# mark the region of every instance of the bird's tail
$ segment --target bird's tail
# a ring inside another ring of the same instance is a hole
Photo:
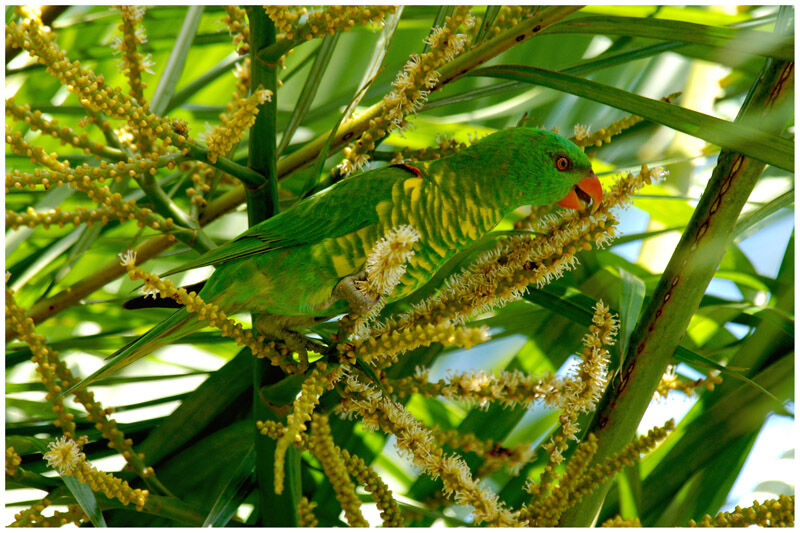
[[[179,309],[169,317],[155,326],[146,333],[123,348],[108,357],[107,362],[104,366],[83,380],[64,391],[65,394],[75,389],[82,388],[102,378],[114,373],[159,348],[166,345],[175,340],[201,328],[206,324],[202,321],[197,320],[195,316],[184,309]]]

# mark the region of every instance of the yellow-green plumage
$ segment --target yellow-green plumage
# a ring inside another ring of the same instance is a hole
[[[234,240],[185,265],[181,270],[212,264],[217,268],[200,293],[203,300],[214,302],[229,314],[243,311],[288,316],[330,316],[347,311],[346,301],[332,298],[335,286],[344,278],[361,272],[373,245],[391,229],[408,224],[420,234],[407,270],[389,300],[401,299],[423,285],[453,255],[488,232],[511,210],[526,204],[547,205],[561,200],[582,180],[593,175],[587,156],[571,142],[549,131],[517,128],[494,133],[452,156],[428,163],[385,167],[350,177],[253,227]],[[182,309],[116,355],[109,365],[94,375],[92,379],[126,365],[159,346],[204,325]],[[568,158],[570,168],[559,168],[562,158]]]

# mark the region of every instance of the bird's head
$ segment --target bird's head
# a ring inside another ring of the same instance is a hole
[[[584,209],[588,207],[595,213],[603,196],[600,182],[592,169],[589,159],[579,147],[564,137],[547,130],[519,127],[500,131],[478,142],[485,143],[484,150],[488,151],[495,147],[495,154],[488,156],[496,161],[495,167],[497,172],[504,171],[511,180],[517,195],[519,205],[550,205],[555,203],[569,209]],[[500,163],[497,153],[508,159]]]

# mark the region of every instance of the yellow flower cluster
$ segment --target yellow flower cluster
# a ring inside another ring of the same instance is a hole
[[[15,520],[8,527],[43,527],[47,528],[56,527],[60,527],[68,523],[72,523],[78,526],[89,519],[78,504],[71,504],[67,506],[68,511],[54,511],[53,516],[45,516],[41,513],[53,503],[47,496],[39,502],[26,509],[15,514]]]
[[[84,522],[88,521],[88,518],[79,504],[70,504],[66,512],[62,511],[55,511],[51,517],[44,517],[44,521],[41,524],[42,527],[60,527],[69,523],[71,523],[77,526],[81,526]]]
[[[122,22],[118,28],[122,33],[122,38],[116,37],[111,47],[123,55],[118,68],[125,73],[131,89],[129,93],[133,100],[139,104],[145,113],[149,113],[149,106],[144,96],[144,90],[147,85],[142,80],[142,72],[152,73],[151,68],[153,64],[149,54],[145,56],[138,51],[139,46],[147,42],[143,26],[141,24],[144,13],[144,8],[140,6],[119,6]],[[146,154],[152,153],[154,148],[152,133],[148,132],[146,122],[138,123],[134,121],[128,124],[131,131],[132,142],[141,153]],[[160,145],[154,153],[162,153],[166,151],[164,147]]]
[[[256,424],[261,434],[267,436],[272,439],[276,440],[286,433],[286,426],[285,426],[279,422],[271,420],[266,420],[264,421],[257,421]],[[301,441],[299,442],[295,441],[294,445],[298,445],[301,447],[307,447],[307,434],[301,434]]]
[[[18,471],[18,468],[22,461],[21,457],[17,454],[13,446],[6,449],[5,462],[5,470],[6,474],[14,478]]]
[[[706,514],[699,522],[690,519],[689,527],[736,527],[741,528],[755,525],[763,527],[794,527],[795,496],[780,495],[778,499],[774,499],[759,503],[755,500],[752,506],[744,508],[738,506],[731,512],[721,512],[713,518]]]
[[[102,160],[97,168],[85,163],[73,169],[66,164],[53,165],[50,172],[35,169],[33,173],[24,173],[15,168],[6,175],[6,193],[12,188],[21,189],[27,187],[31,189],[41,186],[47,189],[53,186],[67,185],[87,194],[89,198],[100,206],[100,210],[94,215],[88,213],[85,208],[78,208],[71,218],[64,214],[58,214],[57,209],[50,213],[36,213],[31,207],[26,211],[28,215],[8,218],[9,223],[30,225],[31,220],[37,223],[62,225],[69,222],[75,222],[76,215],[81,223],[97,220],[104,224],[113,217],[122,221],[136,220],[140,227],[148,226],[152,228],[168,230],[175,226],[172,218],[164,218],[147,208],[138,206],[134,200],[123,200],[121,193],[112,193],[108,186],[99,185],[107,179],[119,182],[126,179],[155,174],[160,165],[172,167],[172,159],[163,160],[157,159],[143,159],[127,162],[121,161],[114,165]],[[14,147],[28,146],[18,131],[6,136],[15,139]]]
[[[413,247],[420,237],[419,233],[409,225],[402,225],[390,229],[373,247],[368,256],[366,262],[364,280],[355,280],[354,285],[356,290],[360,292],[371,305],[365,312],[355,312],[352,308],[350,315],[357,314],[351,328],[349,322],[342,323],[351,331],[350,339],[357,339],[367,337],[371,329],[370,324],[383,308],[385,304],[384,296],[388,296],[395,288],[406,271],[408,262],[414,255]]]
[[[6,330],[14,332],[18,338],[30,347],[32,355],[31,359],[36,368],[47,391],[45,399],[50,403],[56,417],[54,424],[61,427],[64,434],[68,436],[74,436],[75,430],[74,415],[66,411],[63,404],[63,400],[59,395],[63,390],[62,381],[57,374],[56,368],[59,364],[64,365],[57,358],[58,353],[46,347],[44,338],[36,333],[32,319],[26,316],[23,309],[16,304],[13,291],[7,285],[8,279],[6,277],[5,300]]]
[[[311,420],[313,411],[319,401],[320,397],[326,390],[330,390],[343,375],[343,370],[340,365],[330,370],[326,362],[318,362],[308,375],[302,385],[300,393],[293,403],[292,410],[287,419],[286,429],[276,442],[274,466],[274,472],[275,494],[281,494],[283,490],[285,471],[284,467],[286,451],[290,445],[300,442],[302,433],[307,429],[306,422]]]
[[[203,208],[207,203],[204,195],[211,190],[211,182],[215,173],[215,168],[200,162],[196,162],[190,171],[190,178],[195,186],[186,189],[186,195],[190,198],[192,203]]]
[[[565,472],[560,476],[555,473],[552,462],[547,464],[539,483],[530,485],[527,489],[532,495],[531,503],[521,508],[520,515],[529,525],[537,527],[554,527],[563,513],[578,503],[587,495],[595,491],[606,481],[611,478],[624,468],[639,460],[641,454],[649,452],[674,428],[674,421],[670,420],[664,426],[651,429],[646,435],[636,438],[617,453],[601,462],[589,465],[597,449],[597,441],[593,434],[588,435],[584,442],[580,444],[567,464]],[[558,485],[548,495],[546,491],[554,479],[558,479]]]
[[[566,466],[564,473],[559,477],[559,481],[550,494],[545,496],[543,492],[534,490],[532,492],[535,496],[531,505],[523,506],[521,513],[521,517],[525,518],[531,527],[552,527],[556,526],[563,513],[578,501],[574,497],[583,474],[597,450],[598,446],[596,437],[591,433],[585,441],[578,446]]]
[[[40,526],[44,524],[47,518],[42,515],[42,511],[51,505],[52,501],[47,498],[43,498],[39,503],[34,504],[30,507],[15,514],[15,520],[8,527],[27,527]]]
[[[405,273],[408,262],[414,254],[413,246],[420,238],[419,233],[412,227],[408,225],[402,225],[390,229],[375,245],[368,255],[365,268],[367,278],[363,281],[356,281],[356,287],[367,296],[373,299],[390,294]]]
[[[387,15],[392,13],[396,10],[396,6],[359,6],[335,5],[311,11],[304,7],[298,6],[264,6],[265,12],[275,24],[276,28],[280,34],[278,40],[305,41],[326,35],[332,35],[338,31],[349,31],[353,27],[358,25],[373,24],[380,26]],[[305,20],[300,24],[304,16]]]
[[[656,447],[659,442],[663,440],[674,427],[674,420],[670,419],[661,427],[652,428],[647,434],[636,438],[613,455],[607,458],[601,463],[592,465],[581,475],[579,483],[575,484],[576,488],[575,503],[598,488],[601,484],[610,479],[625,467],[631,466],[640,459],[641,455],[649,452]]]
[[[235,89],[226,105],[226,111],[220,114],[220,120],[223,125],[234,123],[236,114],[240,111],[240,102],[247,101],[250,85],[250,58],[246,57],[234,68],[234,75],[236,79]],[[192,163],[192,166],[185,169],[189,174],[194,186],[186,189],[186,193],[194,205],[204,207],[207,203],[204,195],[211,190],[211,184],[217,171],[209,165],[198,161]],[[236,6],[225,6],[226,10],[242,11],[242,18],[245,12]],[[216,160],[219,155],[209,155],[209,160]],[[222,175],[221,182],[230,177],[227,173]],[[248,26],[244,25],[245,30],[249,31]]]
[[[421,324],[387,330],[383,327],[380,334],[371,336],[363,340],[356,340],[350,349],[340,346],[340,350],[349,360],[357,357],[378,367],[384,367],[396,362],[399,354],[421,346],[428,346],[434,342],[438,342],[446,346],[453,345],[463,347],[468,349],[489,339],[488,329],[483,327],[471,328],[457,326],[447,319],[437,324]]]
[[[397,164],[409,161],[424,161],[440,159],[447,156],[452,155],[468,146],[466,143],[456,141],[455,139],[448,137],[436,136],[436,147],[428,147],[417,150],[411,150],[406,148],[393,154],[390,164]]]
[[[16,521],[10,527],[18,527],[22,526],[27,527],[35,527],[54,528],[63,526],[69,523],[80,526],[89,519],[78,504],[70,504],[67,511],[54,511],[53,516],[43,516],[41,512],[25,515],[22,513],[15,515]],[[23,517],[24,515],[27,519],[26,523],[20,523],[19,519]]]
[[[142,510],[146,502],[149,491],[131,488],[127,482],[114,476],[110,473],[99,471],[87,461],[85,455],[80,450],[78,443],[67,437],[62,437],[48,445],[49,451],[44,454],[49,466],[53,467],[63,476],[74,476],[79,482],[87,484],[94,492],[101,492],[110,498],[116,499],[126,505],[134,503],[138,512]]]
[[[592,411],[603,394],[607,381],[607,369],[609,358],[608,348],[614,344],[618,326],[618,322],[603,302],[599,300],[595,306],[592,323],[583,339],[584,348],[581,355],[581,360],[576,371],[565,380],[564,388],[558,400],[561,410],[560,419],[563,439],[576,439],[578,414]],[[563,441],[554,447],[555,454],[566,448],[566,441]]]
[[[17,305],[12,291],[6,286],[5,302],[6,308],[6,330],[14,332],[17,337],[29,346],[33,355],[31,359],[36,366],[47,392],[45,399],[51,404],[56,417],[55,425],[60,427],[65,436],[71,437],[75,435],[74,415],[65,411],[60,394],[66,388],[77,382],[69,369],[58,357],[58,352],[47,347],[44,338],[36,333],[32,319],[26,316],[24,310]],[[104,409],[100,403],[95,401],[93,393],[84,388],[75,391],[75,398],[83,405],[88,417],[108,440],[111,448],[117,450],[134,470],[142,477],[149,477],[154,475],[153,469],[144,465],[142,454],[137,455],[133,450],[131,439],[127,439],[122,431],[117,428],[116,422],[108,417],[113,412],[109,409]]]
[[[722,382],[722,377],[712,370],[708,372],[706,378],[694,380],[688,380],[680,379],[675,371],[674,366],[670,365],[660,381],[654,394],[654,398],[666,398],[670,390],[676,390],[688,396],[694,395],[696,390],[702,387],[710,391],[714,390],[715,386]]]
[[[396,436],[396,446],[409,455],[414,466],[423,470],[435,479],[442,478],[444,496],[452,496],[457,504],[473,506],[476,524],[487,522],[494,525],[505,527],[520,525],[514,514],[500,503],[496,494],[487,489],[481,488],[472,476],[466,463],[457,455],[445,455],[442,449],[434,444],[434,439],[430,431],[422,426],[403,406],[386,397],[379,391],[369,385],[359,382],[352,376],[347,377],[342,401],[337,407],[344,416],[359,415],[367,428],[381,427],[384,431]]]
[[[148,41],[141,24],[145,9],[140,6],[128,6],[119,6],[122,17],[122,23],[118,28],[122,33],[123,37],[115,40],[111,47],[122,53],[121,70],[126,74],[131,88],[130,95],[140,104],[145,105],[143,91],[146,85],[141,79],[142,72],[149,72],[153,65],[149,56],[142,55],[137,48]]]
[[[311,433],[309,437],[309,448],[312,453],[320,462],[324,472],[334,490],[336,497],[340,504],[348,524],[352,527],[368,527],[369,525],[360,510],[360,501],[356,493],[356,488],[349,474],[341,452],[333,441],[327,415],[314,413],[311,420]]]
[[[511,474],[515,475],[519,473],[520,469],[533,458],[533,450],[529,444],[525,443],[509,448],[502,446],[499,442],[488,439],[479,439],[474,433],[461,433],[456,428],[443,431],[433,431],[434,438],[438,444],[460,449],[466,452],[473,452],[482,458],[483,462],[478,471],[478,477],[483,478],[505,466]]]
[[[259,106],[270,100],[273,92],[260,88],[248,97],[240,99],[234,102],[234,106],[229,113],[223,115],[223,122],[205,135],[205,140],[208,147],[208,160],[212,163],[216,163],[218,157],[227,155],[234,147],[255,122],[259,110]]]
[[[187,311],[196,314],[200,320],[206,321],[212,326],[220,329],[222,335],[233,339],[238,345],[248,347],[256,358],[268,358],[274,366],[280,366],[286,373],[293,373],[297,371],[297,366],[288,360],[290,353],[284,345],[279,345],[274,341],[266,342],[263,336],[257,336],[250,330],[246,330],[239,324],[231,320],[216,304],[205,302],[194,292],[188,292],[183,288],[178,288],[169,280],[162,280],[156,275],[145,271],[135,266],[136,255],[132,250],[120,254],[120,262],[126,269],[130,280],[142,280],[146,291],[157,293],[166,298],[172,298],[184,305]]]
[[[463,51],[467,44],[467,35],[457,33],[460,26],[471,28],[474,24],[474,19],[470,16],[470,6],[457,6],[451,16],[446,18],[444,26],[434,28],[425,41],[430,47],[429,51],[421,55],[415,54],[410,57],[393,83],[393,90],[383,98],[383,112],[381,116],[371,119],[368,128],[357,141],[344,149],[345,159],[340,163],[339,168],[343,175],[348,175],[362,168],[368,160],[368,153],[374,150],[376,140],[383,138],[390,131],[403,129],[406,125],[406,116],[417,112],[427,99],[429,93],[438,86],[439,76],[437,69],[450,61]]]
[[[310,502],[304,495],[297,504],[298,527],[310,528],[318,526],[318,521],[312,510],[318,505],[314,502]]]
[[[48,444],[48,451],[43,454],[43,458],[47,461],[48,466],[54,468],[62,475],[72,475],[78,470],[80,462],[86,459],[81,454],[80,446],[77,442],[66,436],[63,436]]]
[[[48,153],[42,148],[38,146],[34,146],[25,141],[21,132],[12,131],[10,125],[6,123],[5,128],[5,134],[6,142],[12,151],[29,158],[35,164],[40,164],[52,170],[59,171],[66,165],[60,161],[57,153]],[[8,174],[7,179],[6,191],[8,192]],[[16,170],[13,172],[20,174]]]
[[[625,130],[645,119],[637,115],[629,115],[619,120],[604,128],[600,129],[593,134],[589,134],[588,128],[580,129],[576,126],[575,136],[571,140],[580,147],[588,147],[590,146],[599,147],[610,142],[612,137],[618,135]],[[670,103],[682,93],[674,93],[662,98],[662,101]]]
[[[120,154],[113,153],[101,143],[92,141],[88,137],[87,133],[83,132],[79,135],[70,128],[60,126],[56,118],[48,119],[44,118],[40,110],[32,111],[31,106],[27,104],[20,106],[16,104],[13,97],[6,99],[6,115],[26,123],[32,130],[44,133],[60,140],[62,145],[69,144],[81,149],[86,153],[106,157],[119,157]]]
[[[25,213],[18,213],[7,210],[5,216],[6,229],[17,229],[23,225],[31,228],[41,225],[46,230],[52,225],[62,227],[66,224],[78,225],[84,223],[91,225],[97,223],[106,224],[111,218],[116,218],[108,208],[88,209],[79,206],[73,211],[63,211],[58,207],[46,212],[37,212],[30,206]]]
[[[130,96],[124,95],[119,87],[111,87],[105,84],[105,78],[81,67],[80,61],[69,61],[66,55],[57,45],[55,35],[35,17],[26,17],[17,21],[13,21],[6,25],[6,42],[26,50],[42,64],[46,66],[47,72],[57,78],[64,86],[78,97],[82,105],[93,112],[101,112],[113,118],[125,120],[140,136],[137,141],[147,140],[152,143],[161,138],[166,146],[173,144],[180,146],[186,141],[186,137],[172,131],[167,120],[153,115]]]
[[[77,471],[73,474],[77,480],[88,485],[94,492],[101,492],[110,498],[121,501],[125,505],[132,503],[136,506],[136,510],[140,511],[144,508],[149,492],[145,489],[132,489],[128,482],[109,473],[98,470],[85,460],[80,463]]]
[[[236,79],[235,89],[229,101],[226,105],[226,113],[231,114],[236,108],[236,102],[241,99],[247,97],[250,88],[251,78],[250,58],[246,56],[234,69],[234,76]]]
[[[347,469],[359,483],[364,486],[367,491],[372,494],[383,521],[383,527],[403,527],[404,523],[403,517],[397,503],[388,487],[372,468],[368,466],[360,457],[353,455],[347,450],[336,447],[337,453],[341,453]]]
[[[233,41],[239,55],[245,55],[249,53],[249,26],[246,18],[246,14],[245,10],[237,6],[231,5],[225,5],[224,7],[226,14],[223,20],[227,27],[233,39]]]
[[[578,417],[582,412],[587,413],[593,409],[601,397],[606,385],[609,353],[607,348],[612,345],[617,331],[618,322],[600,300],[595,306],[592,324],[583,339],[584,347],[578,367],[559,384],[556,393],[552,395],[552,403],[561,410],[558,417],[559,429],[542,448],[548,453],[549,457],[538,483],[531,486],[529,490],[535,498],[547,491],[555,477],[555,468],[564,461],[563,453],[567,448],[570,440],[577,440],[578,426]],[[545,513],[540,507],[538,513]]]
[[[540,223],[543,217],[549,216],[548,213],[552,210],[552,206],[529,206],[529,213],[525,215],[514,223],[514,229],[519,230],[533,231]]]
[[[535,6],[524,6],[516,5],[514,6],[503,6],[495,18],[489,31],[494,36],[517,25],[525,18],[533,13],[538,8]]]
[[[641,522],[638,517],[628,518],[623,518],[619,515],[618,515],[603,522],[600,527],[607,528],[618,528],[626,527],[637,528],[641,528],[642,526]]]
[[[416,393],[428,398],[439,396],[458,401],[477,402],[481,408],[492,403],[499,403],[507,407],[518,406],[528,406],[538,399],[552,405],[557,405],[564,382],[550,373],[540,378],[527,375],[519,370],[500,372],[494,375],[488,375],[483,370],[452,374],[435,382],[429,382],[427,369],[418,368],[415,375],[391,381],[390,385],[393,392],[402,398]]]
[[[366,490],[372,494],[383,520],[384,527],[402,527],[404,523],[400,510],[389,489],[377,474],[358,455],[352,455],[348,451],[335,446],[335,453],[340,454],[345,462],[347,470]],[[286,432],[286,427],[278,422],[270,420],[266,421],[257,421],[257,427],[261,434],[268,436],[274,440],[281,438]],[[299,440],[295,441],[294,445],[301,449],[309,449],[309,433],[302,433]],[[298,505],[298,515],[302,514]],[[311,507],[317,505],[312,503]]]

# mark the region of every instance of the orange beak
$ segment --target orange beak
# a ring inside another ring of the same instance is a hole
[[[591,214],[595,213],[599,207],[603,193],[601,184],[596,175],[592,172],[590,176],[581,180],[578,184],[574,186],[566,196],[558,202],[558,205],[570,209],[582,209],[586,207],[591,203]]]

